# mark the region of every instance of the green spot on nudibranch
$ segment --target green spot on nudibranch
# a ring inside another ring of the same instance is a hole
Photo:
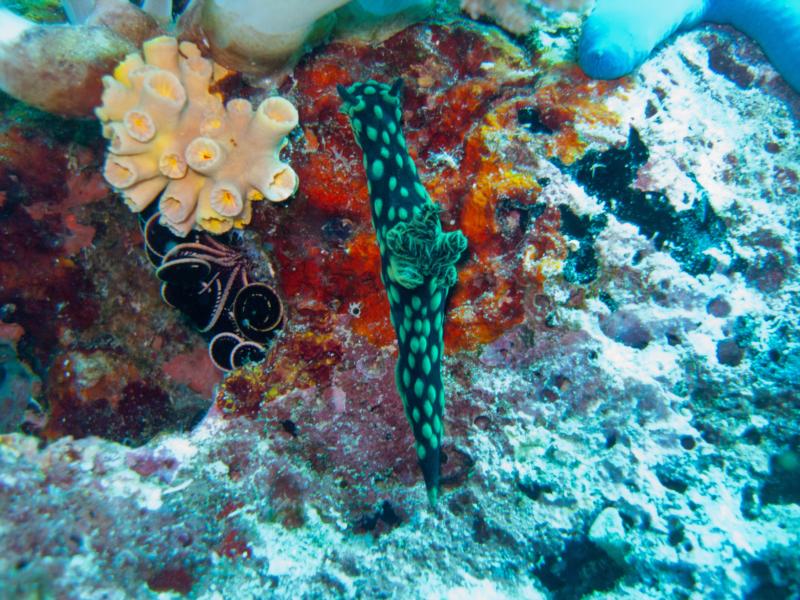
[[[413,328],[416,333],[420,333],[422,330],[422,323],[420,319],[415,319],[413,323]]]
[[[430,424],[426,422],[427,423],[424,423],[421,430],[422,434],[425,438],[430,440],[433,436],[433,432]]]
[[[420,343],[419,342],[420,353],[425,353],[427,349],[427,346],[428,342],[426,337],[420,335],[419,339]]]
[[[409,370],[408,369],[404,369],[402,377],[404,386],[407,388],[410,386],[411,379],[411,375]]]
[[[379,159],[375,159],[372,164],[371,172],[373,179],[379,179],[383,176],[384,172],[384,166],[383,162]]]
[[[431,360],[432,362],[436,362],[438,360],[439,356],[439,349],[437,344],[433,343],[431,346],[430,350]]]
[[[436,388],[431,384],[429,384],[426,391],[427,397],[428,402],[433,403],[436,401],[436,395],[437,397]]]
[[[372,86],[367,86],[363,88],[363,93],[367,95],[372,95],[376,93],[376,89]]]
[[[382,147],[380,150],[380,153],[382,157],[388,159],[390,156],[391,155],[389,151],[386,147]]]
[[[438,444],[438,439],[436,436],[432,436],[430,440],[429,441],[431,448],[434,450],[438,447],[439,443]]]
[[[389,145],[390,143],[390,137],[387,131],[383,130],[381,134],[381,136],[383,143]]]
[[[409,344],[411,352],[416,354],[419,350],[419,341],[417,337],[412,337]]]
[[[425,375],[429,375],[432,367],[431,362],[427,355],[424,355],[422,361],[422,369],[425,374]]]
[[[420,418],[420,414],[418,408],[414,407],[412,411],[412,417],[414,422],[419,422]]]
[[[437,435],[441,434],[442,430],[442,424],[440,419],[438,415],[434,417],[433,424],[433,428]]]
[[[397,126],[395,122],[393,121],[389,121],[387,125],[387,129],[388,129],[390,135],[394,135],[397,131]]]
[[[388,210],[387,218],[391,221],[394,221],[395,217],[396,210],[394,206],[390,206]]]
[[[398,153],[395,156],[395,160],[397,164],[398,168],[402,168],[403,164],[403,158],[402,154]]]
[[[442,300],[442,295],[441,291],[437,291],[431,298],[430,303],[430,307],[432,311],[436,311],[439,307]]]
[[[426,189],[422,186],[420,182],[414,182],[414,188],[417,194],[424,199],[425,198],[427,198],[427,193]]]
[[[404,186],[403,185],[400,189],[400,193],[401,197],[406,198],[408,198],[409,197],[409,193],[408,189]]]
[[[428,418],[430,418],[433,414],[433,406],[431,402],[427,401],[423,404],[423,409]]]
[[[378,218],[379,216],[380,218],[383,205],[383,200],[380,198],[375,198],[373,202],[373,206],[375,213]]]
[[[426,319],[425,319],[423,323],[423,335],[426,337],[430,336],[431,328],[430,320]]]
[[[397,179],[395,176],[391,176],[389,180],[389,189],[390,191],[394,191],[396,189],[397,185]]]
[[[414,392],[417,397],[421,397],[423,393],[424,389],[424,383],[421,378],[417,378],[414,384]]]
[[[400,219],[405,220],[408,218],[408,212],[406,208],[402,207],[400,207],[398,211],[398,215]]]
[[[376,103],[373,107],[373,111],[375,116],[378,120],[383,120],[384,115],[383,110],[381,106],[377,104]]]
[[[421,306],[421,301],[420,297],[416,295],[412,297],[412,306],[415,311],[419,310]]]
[[[416,359],[414,355],[415,354],[409,354],[408,359],[408,364],[411,369],[414,369],[416,365]]]
[[[419,461],[423,461],[424,460],[426,455],[426,451],[423,445],[419,443],[416,444],[416,449]]]
[[[378,135],[377,130],[376,128],[372,126],[368,126],[366,130],[367,137],[373,142],[377,141],[377,137]]]

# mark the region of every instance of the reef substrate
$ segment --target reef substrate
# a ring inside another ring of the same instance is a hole
[[[103,143],[98,130],[29,113],[5,98],[0,135],[0,336],[39,380],[41,412],[29,410],[20,432],[0,436],[0,594],[156,598],[162,591],[194,597],[382,597],[578,598],[596,591],[607,597],[708,597],[721,588],[739,597],[796,597],[800,546],[798,302],[797,249],[800,245],[798,99],[745,37],[725,29],[697,29],[663,48],[630,79],[592,82],[569,59],[576,21],[543,21],[529,38],[511,38],[496,28],[460,20],[410,27],[381,43],[333,42],[303,59],[278,91],[299,108],[301,126],[284,152],[301,180],[297,196],[285,206],[256,211],[240,246],[263,265],[271,264],[287,320],[265,361],[234,371],[219,384],[199,334],[160,299],[134,218],[101,183]],[[424,186],[441,206],[443,228],[463,230],[469,249],[448,302],[443,370],[448,396],[439,509],[431,511],[417,471],[413,441],[392,379],[396,351],[358,152],[336,95],[337,83],[405,78],[404,115],[407,144]],[[259,102],[261,92],[238,81],[225,91]]]

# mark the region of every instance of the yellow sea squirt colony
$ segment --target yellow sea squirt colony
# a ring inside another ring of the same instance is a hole
[[[130,54],[115,70],[113,76],[105,76],[102,103],[95,111],[103,126],[103,135],[111,141],[103,173],[106,179],[119,192],[133,212],[141,212],[158,197],[161,222],[177,235],[184,236],[194,228],[218,234],[247,225],[252,217],[252,202],[266,198],[274,202],[285,201],[297,190],[298,178],[293,169],[278,158],[286,136],[298,123],[298,111],[288,100],[278,97],[266,98],[254,112],[249,100],[233,98],[224,105],[218,95],[209,92],[209,88],[225,70],[203,56],[194,44],[163,35],[143,44],[143,54]]]

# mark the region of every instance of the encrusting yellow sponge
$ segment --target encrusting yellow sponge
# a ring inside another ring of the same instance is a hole
[[[144,42],[142,54],[130,54],[115,70],[113,76],[104,76],[102,105],[94,111],[103,124],[103,135],[110,140],[104,171],[105,179],[122,194],[127,205],[135,212],[142,211],[158,197],[162,223],[177,235],[184,236],[195,227],[217,234],[249,224],[252,214],[251,202],[265,198],[274,202],[285,201],[297,190],[298,178],[293,169],[278,158],[286,136],[298,123],[297,109],[284,98],[272,97],[263,101],[255,111],[248,100],[232,99],[224,107],[218,96],[208,92],[216,74],[224,71],[202,55],[194,44],[163,36]]]

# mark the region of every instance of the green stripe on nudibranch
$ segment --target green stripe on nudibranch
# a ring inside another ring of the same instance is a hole
[[[356,141],[363,151],[376,232],[381,252],[381,277],[389,299],[392,321],[398,336],[399,353],[395,380],[416,442],[415,446],[431,504],[436,503],[439,491],[440,452],[443,429],[444,392],[441,379],[442,331],[447,292],[457,279],[455,265],[466,248],[467,240],[460,231],[442,232],[438,206],[433,203],[418,177],[415,164],[408,154],[402,131],[400,97],[402,81],[398,80],[391,86],[371,81],[364,83],[355,83],[346,88],[339,86],[343,112],[349,116]]]

